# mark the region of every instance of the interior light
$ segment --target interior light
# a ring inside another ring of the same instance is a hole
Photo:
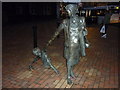
[[[119,7],[116,7],[116,9],[119,9]]]

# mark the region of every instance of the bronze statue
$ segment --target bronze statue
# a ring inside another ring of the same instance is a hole
[[[58,75],[59,73],[59,71],[52,65],[51,60],[48,56],[45,48],[42,50],[40,50],[37,44],[37,26],[33,26],[33,36],[34,46],[33,51],[33,55],[35,55],[35,57],[33,61],[32,62],[31,64],[30,62],[29,69],[31,70],[35,69],[33,68],[33,64],[37,61],[41,59],[43,64],[45,68],[52,68]]]
[[[59,26],[57,30],[51,40],[50,39],[45,48],[45,49],[41,50],[37,47],[37,34],[34,32],[34,45],[33,54],[37,57],[35,57],[33,62],[29,65],[29,69],[33,69],[33,68],[32,64],[36,62],[37,60],[41,58],[42,61],[45,67],[51,67],[57,74],[59,73],[57,69],[51,64],[51,62],[50,57],[49,59],[46,52],[46,47],[50,45],[52,42],[63,29],[64,31],[65,36],[64,51],[64,56],[67,61],[67,82],[68,84],[72,84],[71,76],[73,78],[75,78],[73,71],[73,68],[75,64],[77,64],[80,59],[81,56],[86,56],[85,49],[89,47],[89,43],[86,36],[88,33],[86,27],[85,19],[84,17],[80,17],[75,13],[78,13],[78,6],[75,4],[68,4],[66,7],[66,11],[68,12],[69,18],[63,20],[63,21]],[[35,31],[36,28],[33,28],[33,31]]]
[[[65,9],[66,9],[67,13],[68,11],[69,18],[63,20],[63,21],[59,26],[52,39],[48,42],[47,47],[57,36],[57,34],[58,36],[60,32],[64,29],[65,40],[64,47],[64,57],[66,58],[67,62],[67,82],[68,84],[72,84],[71,76],[73,78],[75,78],[73,71],[73,66],[78,63],[78,60],[79,62],[81,56],[86,56],[85,49],[86,48],[90,47],[89,46],[89,43],[86,36],[88,32],[87,31],[86,26],[85,19],[84,17],[80,17],[75,13],[78,13],[78,6],[75,4],[68,4]]]

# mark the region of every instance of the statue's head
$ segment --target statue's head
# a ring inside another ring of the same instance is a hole
[[[69,15],[69,16],[74,15],[77,13],[78,13],[78,5],[74,4],[68,4],[65,8]]]
[[[41,57],[41,50],[37,47],[33,49],[33,53],[36,57],[37,56]]]

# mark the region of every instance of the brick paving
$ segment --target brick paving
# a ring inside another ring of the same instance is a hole
[[[5,88],[119,88],[118,77],[118,32],[119,28],[113,25],[110,25],[108,29],[108,38],[104,39],[100,37],[100,34],[98,30],[100,28],[96,25],[91,25],[87,26],[88,32],[89,32],[88,37],[89,40],[92,46],[88,49],[86,49],[87,56],[86,57],[82,57],[80,61],[74,68],[74,70],[76,77],[73,81],[74,82],[72,85],[68,85],[66,81],[67,68],[66,67],[66,61],[63,57],[63,48],[64,36],[63,32],[61,32],[60,37],[55,40],[52,44],[52,45],[48,47],[48,54],[52,61],[52,64],[59,70],[60,74],[58,75],[51,69],[45,69],[42,64],[41,60],[39,60],[33,65],[35,69],[31,72],[28,68],[28,66],[32,61],[34,57],[32,54],[33,45],[32,36],[32,26],[33,24],[37,24],[38,28],[38,44],[40,48],[43,48],[46,43],[50,38],[52,36],[56,29],[56,25],[54,21],[43,21],[45,22],[27,23],[26,23],[14,25],[3,27],[3,45],[2,76],[2,87]]]

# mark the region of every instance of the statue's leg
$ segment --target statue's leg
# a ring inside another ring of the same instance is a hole
[[[71,75],[69,75],[73,78],[76,78],[73,71],[73,65],[71,68]]]
[[[47,60],[48,63],[51,68],[58,74],[59,74],[59,71],[51,64],[49,60]]]
[[[84,36],[85,43],[85,47],[88,48],[89,48],[90,44],[86,36]]]
[[[50,68],[50,66],[48,62],[47,63],[48,59],[47,61],[48,58],[47,55],[45,51],[42,51],[41,55],[41,59],[45,68]]]
[[[69,57],[69,48],[65,46],[64,51],[64,56],[67,60]]]
[[[82,56],[86,56],[85,49],[85,43],[84,36],[82,34],[80,37],[80,44],[81,54]]]
[[[46,62],[48,61],[44,59],[43,62],[45,68],[50,68],[50,66],[48,62]]]
[[[78,62],[80,58],[79,59],[75,57],[78,57],[76,56],[75,55],[74,62],[73,60],[72,65],[71,69],[72,67],[71,72],[71,77],[75,79],[76,77],[73,71],[74,67]]]
[[[29,66],[30,71],[31,70],[34,69],[32,65],[33,64],[40,58],[37,56],[36,56],[33,61]]]
[[[68,84],[72,84],[71,76],[71,72],[72,68],[71,60],[68,60],[67,63],[67,82]]]
[[[75,76],[73,72],[73,67],[70,68],[72,68],[71,71],[71,75],[69,75],[73,78],[75,78]]]
[[[59,74],[59,71],[52,65],[50,65],[51,68],[58,74]]]
[[[42,57],[41,58],[43,62],[45,68],[52,68],[58,75],[59,73],[55,67],[51,64],[51,62],[50,57],[49,59],[46,53],[46,52],[42,51]]]

